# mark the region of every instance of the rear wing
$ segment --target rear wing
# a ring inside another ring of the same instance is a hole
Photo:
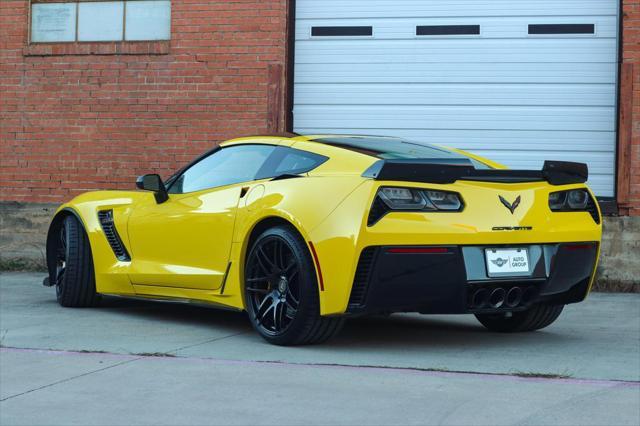
[[[458,180],[511,183],[541,181],[546,181],[552,185],[560,185],[582,183],[586,182],[588,178],[588,167],[585,163],[558,161],[545,161],[542,170],[477,169],[474,167],[469,159],[405,159],[397,160],[379,160],[361,175],[377,180],[406,181],[442,184],[454,183]]]

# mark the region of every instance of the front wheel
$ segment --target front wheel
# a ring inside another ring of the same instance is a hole
[[[317,282],[314,265],[305,242],[294,229],[288,226],[276,226],[265,231],[255,240],[247,258],[245,268],[245,296],[246,306],[252,325],[264,339],[273,344],[282,345],[296,345],[320,343],[338,333],[344,322],[343,318],[320,317],[320,307]]]
[[[99,297],[96,292],[93,260],[89,241],[83,226],[75,216],[70,215],[64,218],[58,230],[58,237],[55,254],[55,284],[57,301],[64,307],[84,307],[95,306],[99,301]]]
[[[553,323],[560,315],[565,305],[551,305],[537,304],[525,311],[519,312],[514,312],[509,316],[503,313],[499,314],[476,314],[476,317],[482,325],[491,331],[507,333],[510,332],[523,332],[532,331],[544,328]]]

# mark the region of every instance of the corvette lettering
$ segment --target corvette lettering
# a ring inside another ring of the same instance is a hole
[[[529,226],[513,226],[515,227],[509,226],[497,226],[492,228],[493,231],[529,231],[533,230],[533,227]]]

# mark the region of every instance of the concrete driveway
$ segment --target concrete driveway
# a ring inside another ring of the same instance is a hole
[[[640,424],[640,295],[593,294],[585,303],[569,306],[555,324],[542,331],[525,334],[503,335],[486,332],[471,316],[394,315],[387,318],[369,318],[349,321],[340,336],[323,346],[284,348],[267,345],[253,332],[243,314],[183,305],[109,299],[96,309],[67,309],[57,306],[53,289],[41,287],[42,274],[0,273],[0,424],[391,424]]]

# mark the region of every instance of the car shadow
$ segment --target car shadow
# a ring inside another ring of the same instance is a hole
[[[215,328],[222,332],[235,333],[247,332],[251,331],[251,326],[244,312],[228,310],[196,304],[167,301],[149,301],[137,299],[131,299],[116,297],[102,297],[99,309],[112,312],[117,315],[151,319],[160,323],[164,321],[174,324],[210,327]]]
[[[371,316],[348,319],[343,329],[336,337],[321,345],[312,346],[319,351],[343,348],[355,349],[396,348],[400,350],[407,350],[424,348],[457,349],[464,350],[500,348],[516,345],[521,349],[527,345],[538,346],[542,341],[546,345],[565,345],[570,340],[580,340],[578,336],[562,333],[554,332],[552,328],[533,333],[521,333],[509,334],[489,332],[470,315],[433,316],[410,314],[394,314],[389,316]],[[102,308],[121,315],[150,318],[158,322],[168,321],[177,324],[209,327],[223,333],[234,334],[244,334],[256,344],[267,344],[253,330],[245,313],[187,304],[159,302],[117,298],[105,298],[102,303]]]

